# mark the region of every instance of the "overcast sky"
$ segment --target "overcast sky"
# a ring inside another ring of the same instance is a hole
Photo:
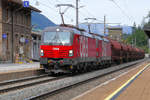
[[[86,6],[82,8],[81,7],[79,14],[80,15],[79,22],[81,23],[85,22],[84,18],[89,17],[94,17],[98,19],[99,21],[96,22],[102,22],[103,20],[104,15],[106,15],[107,23],[120,23],[123,25],[127,25],[132,26],[135,21],[137,25],[138,24],[141,24],[143,17],[147,15],[150,10],[150,0],[113,0],[117,3],[116,4],[110,0],[80,0],[79,4],[81,5],[79,6]],[[75,5],[75,1],[77,0],[32,0],[28,0],[32,6],[33,6],[41,10],[44,15],[46,16],[55,23],[60,25],[61,21],[58,8],[56,8],[56,5],[61,3],[64,4],[71,4]],[[69,8],[65,14],[64,16],[66,24],[67,23],[72,24],[72,23],[75,24],[75,9],[73,8]],[[39,2],[39,5],[35,5],[37,1]]]

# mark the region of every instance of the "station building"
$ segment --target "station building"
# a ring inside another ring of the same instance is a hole
[[[30,59],[31,57],[31,39],[32,41],[31,31],[32,27],[31,26],[31,12],[34,11],[39,12],[41,11],[31,6],[26,8],[22,6],[24,5],[23,4],[22,0],[0,0],[0,63],[7,62],[18,62],[16,61],[21,60]]]
[[[122,39],[122,36],[123,32],[121,27],[108,27],[107,30],[108,28],[108,33],[109,33],[108,37],[114,40],[120,41],[121,43]]]

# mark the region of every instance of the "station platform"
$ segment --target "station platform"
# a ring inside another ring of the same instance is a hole
[[[11,80],[16,79],[27,77],[29,77],[43,74],[44,72],[45,71],[41,68],[40,67],[40,63],[38,62],[33,62],[33,63],[17,64],[9,63],[11,64],[0,64],[0,82],[3,81]]]
[[[13,71],[17,71],[31,69],[39,69],[40,67],[40,63],[38,62],[33,62],[33,63],[19,64],[12,63],[8,64],[0,64],[0,73],[3,73]]]
[[[146,62],[132,69],[127,72],[123,73],[115,78],[112,79],[84,93],[72,99],[73,100],[149,100],[150,98],[150,63]]]

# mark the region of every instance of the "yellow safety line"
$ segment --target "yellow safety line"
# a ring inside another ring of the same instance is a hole
[[[106,96],[105,100],[110,100],[118,93],[126,86],[135,78],[143,71],[148,67],[150,66],[150,64],[147,65],[133,76],[125,83],[111,94],[107,97]]]

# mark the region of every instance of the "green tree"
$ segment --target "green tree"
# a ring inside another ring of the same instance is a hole
[[[144,52],[148,52],[148,40],[147,42],[148,38],[143,30],[144,29],[139,28],[135,28],[135,31],[130,35],[126,38],[126,42],[129,44],[133,44],[137,47],[142,48],[144,50],[146,51]]]

